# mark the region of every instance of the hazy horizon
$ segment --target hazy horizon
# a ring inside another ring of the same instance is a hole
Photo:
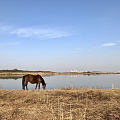
[[[61,0],[60,1],[54,0],[28,0],[13,0],[11,1],[5,0],[0,2],[0,69],[17,69],[28,70],[51,71],[59,71],[68,72],[72,70],[85,71],[85,70],[92,71],[102,71],[115,72],[120,71],[120,63],[119,65],[120,58],[119,54],[120,48],[120,1],[118,0],[114,1],[114,0]]]

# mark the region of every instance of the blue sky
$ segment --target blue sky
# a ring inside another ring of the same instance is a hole
[[[18,0],[0,0],[0,69],[14,69],[14,68],[26,70],[39,70],[62,71],[69,71],[72,69],[77,69],[80,71],[88,70],[93,71],[120,71],[120,58],[119,54],[120,50],[120,0]]]

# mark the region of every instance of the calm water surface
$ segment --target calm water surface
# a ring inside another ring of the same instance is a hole
[[[57,75],[59,76],[55,76],[43,77],[44,79],[47,84],[47,89],[51,89],[64,88],[72,87],[73,88],[83,88],[81,87],[88,88],[100,88],[111,89],[112,87],[112,85],[113,83],[115,88],[120,88],[120,75],[89,75],[91,76],[83,75]],[[0,89],[21,89],[22,87],[22,78],[20,78],[16,80],[12,79],[0,79]],[[28,83],[28,87],[29,89],[33,89],[35,88],[35,84],[32,84]]]

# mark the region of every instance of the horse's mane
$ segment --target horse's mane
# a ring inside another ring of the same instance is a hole
[[[42,81],[41,80],[42,85],[46,85],[46,84],[44,80],[41,76],[40,74],[39,77],[40,77]]]

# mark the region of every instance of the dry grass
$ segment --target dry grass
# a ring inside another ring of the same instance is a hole
[[[30,90],[26,91],[20,90],[0,90],[0,120],[120,120],[120,89],[109,90],[99,89],[60,89],[56,90]]]

